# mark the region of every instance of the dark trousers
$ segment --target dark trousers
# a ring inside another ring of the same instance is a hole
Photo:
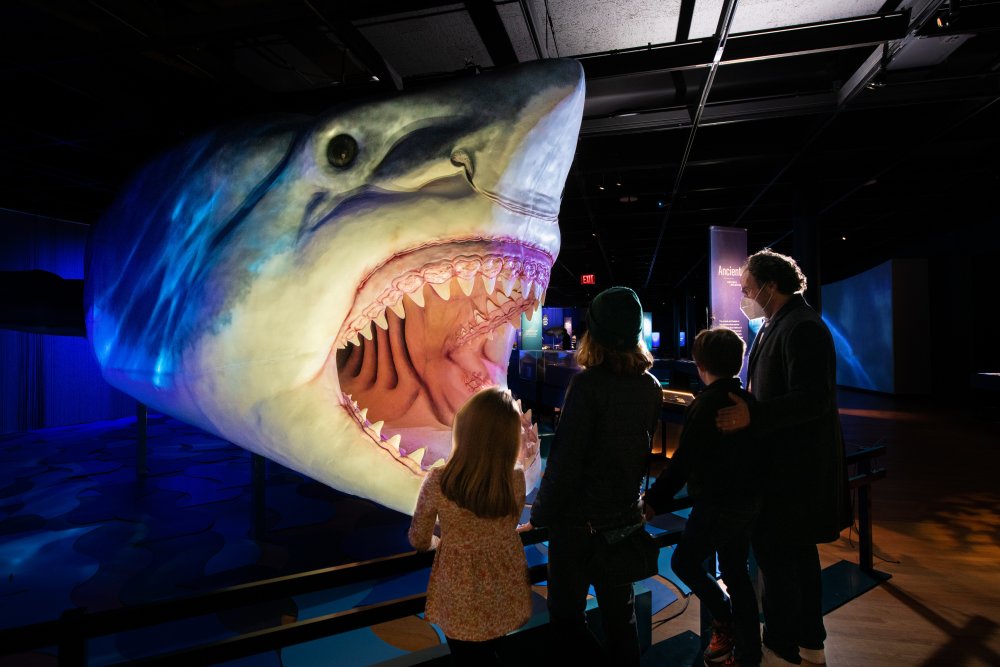
[[[798,663],[798,647],[819,649],[823,647],[826,634],[822,616],[821,566],[816,545],[795,543],[783,537],[781,529],[764,525],[762,516],[762,525],[755,531],[752,541],[754,551],[763,580],[764,643],[784,659]]]
[[[501,665],[496,651],[500,638],[483,641],[467,641],[459,640],[446,636],[452,658],[451,664],[466,667],[476,667],[482,665]]]
[[[702,604],[707,607],[716,621],[734,627],[735,656],[741,664],[754,665],[761,661],[761,647],[758,606],[755,592],[748,571],[748,559],[752,529],[760,505],[753,499],[742,498],[738,501],[709,499],[695,502],[681,539],[672,556],[671,565],[675,573],[698,597]],[[713,573],[705,570],[704,561],[717,553],[722,578],[726,585],[729,595],[718,585]]]
[[[591,535],[588,527],[551,527],[549,534],[548,577],[548,594],[547,601],[550,617],[552,658],[560,659],[549,664],[600,665],[639,665],[640,654],[634,609],[634,595],[632,585],[602,586],[590,580],[587,565],[594,553],[597,538]],[[607,646],[605,651],[588,628],[585,613],[588,588],[594,585]]]

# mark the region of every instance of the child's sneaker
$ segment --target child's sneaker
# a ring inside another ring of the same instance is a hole
[[[712,636],[708,646],[704,651],[705,663],[726,664],[725,661],[732,656],[733,644],[733,630],[731,626],[723,623],[713,622]]]

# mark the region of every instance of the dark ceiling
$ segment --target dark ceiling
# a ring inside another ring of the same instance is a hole
[[[588,91],[584,124],[561,210],[563,249],[549,289],[549,303],[568,306],[587,299],[578,275],[594,272],[600,287],[624,283],[665,304],[673,293],[705,284],[708,229],[712,225],[746,227],[751,251],[767,245],[792,253],[793,229],[809,230],[821,247],[822,280],[835,280],[903,252],[927,238],[926,226],[951,228],[981,222],[975,211],[992,209],[1000,183],[1000,3],[953,0],[815,0],[809,3],[768,0],[618,0],[474,0],[449,4],[430,1],[225,0],[138,2],[131,0],[41,0],[1,4],[4,106],[1,209],[95,224],[131,172],[156,153],[211,126],[268,111],[315,113],[346,99],[414,88],[439,79],[543,57],[577,57],[585,67]]]

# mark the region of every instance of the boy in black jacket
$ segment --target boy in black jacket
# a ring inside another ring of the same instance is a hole
[[[679,445],[669,464],[644,497],[646,518],[650,519],[687,483],[693,507],[682,537],[673,555],[671,563],[673,570],[711,612],[715,620],[712,639],[705,653],[706,663],[755,667],[761,662],[761,645],[757,601],[747,568],[751,531],[760,506],[760,450],[749,429],[724,435],[716,426],[716,411],[731,404],[730,393],[736,394],[752,405],[754,399],[742,389],[738,375],[742,365],[745,344],[733,331],[720,328],[700,331],[693,344],[692,355],[705,388],[686,410]],[[729,591],[729,597],[703,565],[705,559],[717,552],[722,577]]]

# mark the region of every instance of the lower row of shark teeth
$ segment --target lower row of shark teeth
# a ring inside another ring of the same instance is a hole
[[[445,465],[445,458],[439,458],[428,466],[422,466],[422,460],[426,452],[426,448],[422,447],[403,455],[400,450],[402,437],[399,433],[386,438],[381,432],[384,425],[383,421],[370,422],[367,418],[368,408],[362,408],[353,399],[351,394],[342,394],[343,404],[354,419],[375,443],[415,471],[428,470]],[[522,429],[533,434],[537,443],[539,436],[537,424],[532,424],[532,412],[530,409],[521,414]],[[517,400],[518,408],[522,408],[521,401]]]
[[[463,257],[424,266],[418,271],[410,271],[394,279],[388,287],[346,325],[337,341],[337,349],[344,349],[349,342],[359,346],[361,335],[370,340],[373,336],[373,324],[385,330],[388,326],[386,311],[391,310],[401,319],[406,318],[402,298],[407,297],[418,307],[425,307],[423,287],[429,284],[443,301],[451,298],[453,280],[466,297],[472,295],[477,277],[482,281],[487,298],[487,313],[476,313],[485,320],[492,319],[492,306],[503,307],[515,293],[514,301],[544,303],[544,291],[550,277],[550,268],[541,262],[497,256]]]
[[[382,433],[383,421],[370,422],[367,418],[368,409],[359,407],[358,403],[352,399],[352,394],[343,394],[343,404],[359,425],[369,436],[374,442],[415,471],[426,470],[444,465],[445,460],[441,457],[428,466],[423,466],[422,462],[427,448],[421,447],[405,455],[400,450],[402,435],[396,434],[388,437]]]

